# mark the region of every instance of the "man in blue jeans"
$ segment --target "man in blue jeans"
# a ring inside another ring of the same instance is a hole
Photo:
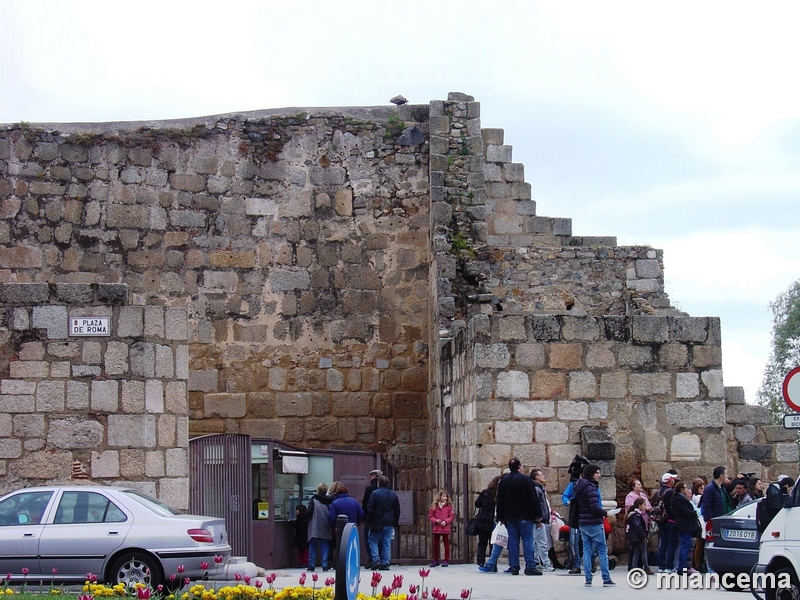
[[[592,555],[596,552],[599,558],[600,568],[604,587],[615,586],[610,577],[607,549],[603,521],[607,514],[601,505],[598,491],[601,474],[601,468],[595,464],[589,464],[584,467],[583,477],[575,483],[575,497],[573,502],[577,502],[579,514],[579,526],[583,547],[583,567],[586,586],[592,586]]]
[[[372,564],[366,567],[370,569],[389,570],[390,566],[392,533],[399,524],[400,508],[398,496],[389,487],[389,479],[385,476],[379,476],[378,481],[378,487],[370,496],[366,513],[366,518],[370,525],[369,541],[372,559]]]
[[[504,524],[508,531],[508,546],[509,568],[506,572],[517,576],[520,570],[519,557],[519,544],[521,538],[525,563],[524,575],[542,575],[542,571],[536,568],[533,540],[533,529],[537,522],[541,522],[542,518],[541,506],[532,479],[520,473],[521,463],[517,457],[508,462],[510,473],[503,477],[498,486],[497,503],[497,521]]]
[[[675,517],[671,510],[672,498],[674,491],[674,486],[678,476],[668,472],[662,476],[660,489],[655,494],[651,503],[659,501],[663,504],[666,516],[666,520],[658,525],[659,529],[658,572],[674,572],[679,540],[679,535],[676,529],[676,522]]]

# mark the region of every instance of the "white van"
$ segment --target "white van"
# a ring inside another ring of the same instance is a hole
[[[767,506],[771,519],[766,525],[761,536],[758,561],[753,570],[754,574],[773,574],[774,578],[766,578],[761,581],[774,582],[774,585],[764,585],[762,591],[767,600],[800,600],[800,485],[795,485],[789,496],[782,494],[778,483],[771,483],[767,489]],[[790,586],[785,588],[779,587],[779,582],[786,579],[787,573],[790,580]],[[756,576],[753,581],[758,581],[760,577]],[[760,597],[757,592],[753,592],[756,597]]]

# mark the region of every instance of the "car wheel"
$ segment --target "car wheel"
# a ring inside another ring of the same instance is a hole
[[[128,588],[139,582],[154,589],[163,583],[160,566],[156,560],[149,555],[142,553],[130,553],[121,556],[114,564],[111,570],[110,580],[113,584],[124,583]]]
[[[765,589],[765,596],[766,600],[800,600],[800,585],[796,576],[792,568],[785,568],[775,571],[776,585],[782,574],[789,574],[791,582],[790,588]]]

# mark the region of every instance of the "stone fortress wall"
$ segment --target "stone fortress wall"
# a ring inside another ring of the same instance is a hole
[[[478,490],[516,454],[529,466],[545,466],[551,480],[564,479],[572,454],[593,450],[620,479],[639,473],[647,485],[670,465],[704,474],[718,462],[759,474],[796,473],[797,447],[781,428],[768,426],[765,410],[744,404],[742,390],[723,386],[718,320],[689,317],[671,307],[663,288],[663,255],[650,247],[619,247],[613,237],[573,237],[570,219],[539,216],[521,164],[514,163],[501,129],[481,129],[479,102],[458,93],[430,104],[380,108],[292,109],[153,123],[50,125],[9,125],[0,130],[0,380],[0,475],[3,490],[27,483],[68,479],[75,460],[91,479],[137,481],[167,495],[168,479],[184,480],[157,425],[165,415],[176,419],[174,450],[184,453],[188,437],[209,433],[245,433],[301,445],[451,457],[470,463],[473,492]],[[112,316],[114,334],[108,338],[48,337],[65,329],[66,319],[90,309]],[[139,418],[146,433],[123,448],[111,430],[114,397],[120,414]],[[163,454],[164,470],[132,471],[129,451]],[[185,338],[160,337],[157,314],[185,321]],[[88,437],[54,423],[79,416],[103,426]],[[22,468],[33,452],[59,454],[49,470],[34,472]],[[138,366],[143,347],[152,347],[156,361],[152,374]],[[125,288],[123,303],[104,302],[106,286]],[[53,387],[64,390],[64,404],[37,399]],[[173,378],[158,369],[167,347],[173,354]],[[145,402],[129,400],[124,391],[144,386]],[[89,400],[67,400],[72,388],[90,391]],[[447,448],[442,425],[452,423],[452,447]],[[48,365],[38,370],[19,366],[32,361]],[[39,286],[30,299],[20,286]],[[119,372],[123,354],[129,371]],[[185,391],[185,409],[176,399]]]

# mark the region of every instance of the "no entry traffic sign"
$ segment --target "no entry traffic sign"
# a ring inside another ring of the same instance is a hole
[[[800,366],[790,371],[786,376],[784,380],[782,390],[784,399],[787,405],[792,409],[800,413]]]

